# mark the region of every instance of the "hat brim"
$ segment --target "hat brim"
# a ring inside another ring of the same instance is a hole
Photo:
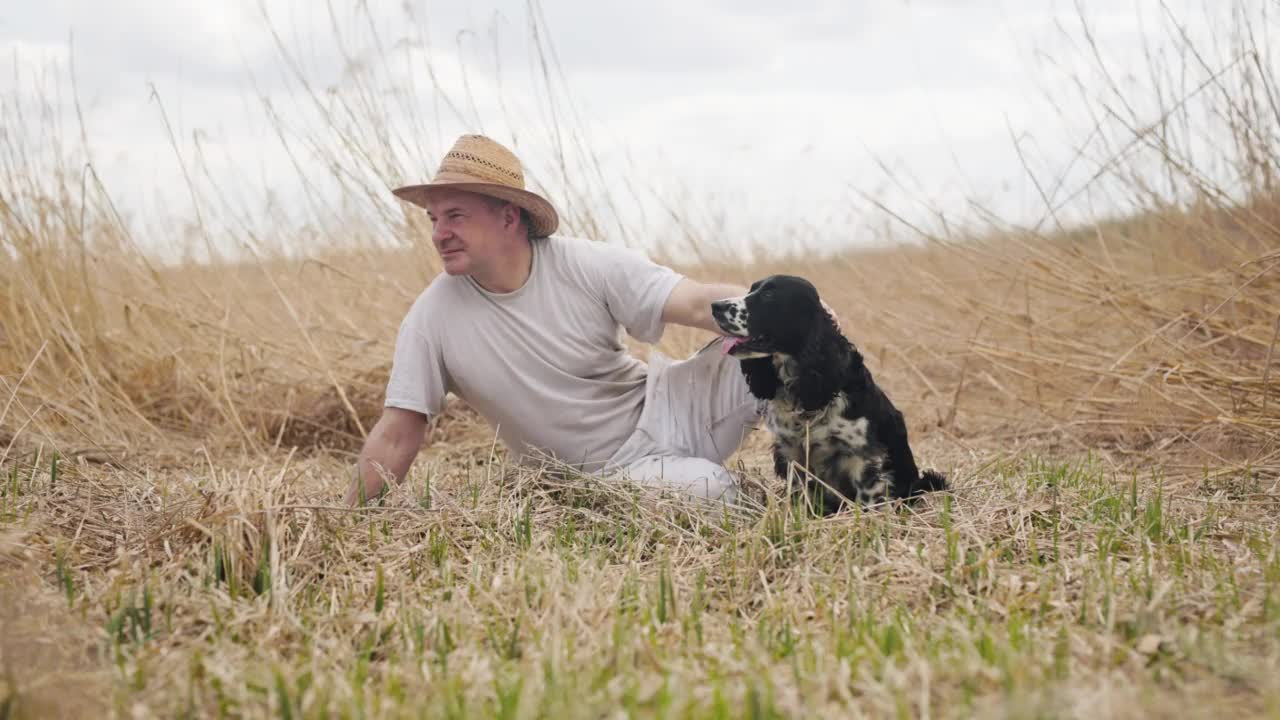
[[[395,188],[392,193],[396,196],[417,206],[425,208],[431,193],[440,190],[472,192],[510,202],[528,211],[530,217],[531,235],[535,237],[545,237],[554,233],[558,227],[559,221],[558,214],[550,202],[541,196],[532,192],[497,184],[480,182],[436,182]]]

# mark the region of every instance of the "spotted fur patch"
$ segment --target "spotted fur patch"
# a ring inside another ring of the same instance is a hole
[[[722,317],[718,319],[720,325],[723,330],[733,335],[744,336],[748,334],[748,315],[745,297],[726,299],[717,304],[721,309]]]
[[[785,386],[795,379],[797,370],[794,359],[784,356],[775,356],[774,363],[783,387],[766,410],[766,425],[774,435],[775,451],[782,466],[809,469],[809,474],[820,475],[812,470],[831,466],[836,477],[846,479],[848,483],[838,483],[834,490],[851,500],[866,504],[881,502],[886,498],[891,484],[881,469],[883,457],[869,448],[868,436],[870,424],[867,417],[848,417],[849,399],[843,392],[835,395],[829,404],[815,412],[803,412]],[[818,487],[810,490],[815,493],[823,489]]]
[[[754,282],[748,295],[713,304],[713,316],[724,331],[734,336],[726,341],[726,350],[739,358],[752,395],[766,402],[765,421],[774,436],[773,454],[775,474],[787,478],[800,477],[798,485],[812,499],[822,501],[821,513],[835,512],[848,501],[874,505],[891,498],[912,499],[925,492],[946,489],[946,478],[935,471],[920,472],[912,453],[903,416],[873,378],[857,348],[845,336],[824,307],[815,286],[804,278],[786,275],[772,275]]]

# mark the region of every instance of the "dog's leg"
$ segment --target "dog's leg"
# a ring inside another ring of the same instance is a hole
[[[946,484],[943,476],[933,471],[921,473],[915,461],[913,453],[910,447],[908,433],[904,418],[899,411],[894,410],[891,414],[895,431],[890,435],[891,441],[886,443],[887,457],[893,481],[890,496],[896,499],[910,499],[931,491],[944,490]]]

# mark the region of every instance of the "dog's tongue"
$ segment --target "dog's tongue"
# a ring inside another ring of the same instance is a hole
[[[737,337],[725,337],[722,343],[722,350],[724,354],[729,354],[738,346],[746,342],[747,338]]]

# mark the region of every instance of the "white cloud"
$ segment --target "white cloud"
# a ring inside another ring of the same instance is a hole
[[[882,160],[923,195],[958,211],[972,194],[1015,216],[1034,216],[1042,209],[1009,138],[1022,138],[1038,172],[1054,173],[1091,125],[1071,76],[1091,78],[1085,97],[1103,93],[1080,35],[1074,1],[969,2],[886,0],[852,3],[835,0],[782,4],[760,1],[618,3],[563,0],[542,3],[554,95],[549,98],[540,58],[532,45],[524,0],[430,3],[369,0],[367,17],[355,3],[316,3],[311,0],[265,0],[265,10],[311,90],[305,89],[279,54],[255,0],[237,3],[56,1],[21,5],[0,20],[0,56],[26,69],[67,66],[67,39],[73,32],[77,81],[96,158],[120,203],[160,215],[189,213],[182,173],[160,115],[162,102],[184,158],[193,163],[199,136],[213,183],[252,202],[270,192],[305,215],[303,199],[313,179],[347,171],[413,182],[430,174],[433,159],[458,132],[480,130],[518,141],[533,176],[554,183],[552,109],[572,146],[580,129],[603,162],[600,179],[622,198],[629,182],[681,194],[717,193],[743,228],[767,226],[788,214],[845,219],[858,189],[879,190],[906,208],[914,202],[877,165]],[[1088,12],[1105,55],[1140,103],[1143,77],[1125,77],[1142,66],[1144,35],[1156,34],[1163,16],[1155,0],[1123,4],[1093,3]],[[263,108],[265,100],[277,112],[292,158]],[[572,121],[565,94],[585,113],[580,126]],[[2,73],[0,94],[17,95],[10,73]],[[1172,11],[1193,18],[1185,0]],[[324,128],[326,113],[340,131]],[[1202,22],[1188,31],[1209,32]]]

